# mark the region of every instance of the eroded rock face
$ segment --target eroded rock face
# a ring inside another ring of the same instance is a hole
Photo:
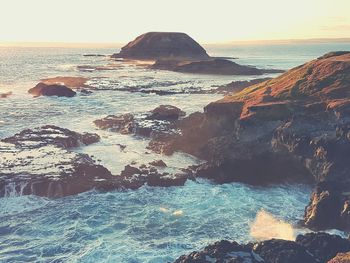
[[[165,32],[150,32],[139,36],[121,49],[120,53],[112,55],[113,58],[122,58],[142,60],[174,59],[178,60],[195,59],[208,59],[209,57],[205,50],[198,43],[185,33]]]
[[[69,97],[74,97],[76,94],[76,92],[66,86],[57,84],[49,84],[49,85],[42,82],[40,82],[34,87],[27,91],[29,93],[37,97],[38,96],[50,96]]]
[[[40,128],[32,130],[25,130],[11,137],[4,139],[0,142],[1,153],[0,158],[0,196],[10,195],[15,193],[26,195],[32,194],[41,196],[54,197],[60,197],[75,194],[93,189],[112,189],[120,186],[114,180],[114,178],[108,170],[102,166],[97,164],[87,155],[73,152],[69,149],[82,145],[87,145],[95,142],[99,140],[99,135],[89,133],[81,134],[65,129],[54,126],[45,126]]]

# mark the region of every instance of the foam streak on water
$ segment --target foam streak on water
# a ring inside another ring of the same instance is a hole
[[[144,187],[136,191],[101,193],[91,192],[55,200],[29,196],[5,198],[0,199],[0,208],[2,212],[0,224],[0,261],[40,261],[59,260],[73,262],[164,262],[171,261],[182,254],[201,248],[207,244],[222,239],[232,239],[243,242],[251,240],[249,225],[253,222],[258,211],[263,209],[293,224],[299,219],[308,200],[310,189],[300,185],[292,185],[267,188],[254,188],[239,184],[212,185],[205,181],[189,182],[183,187],[159,188]]]

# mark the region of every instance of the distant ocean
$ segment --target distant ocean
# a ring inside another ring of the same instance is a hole
[[[238,241],[251,241],[249,227],[259,210],[264,209],[276,217],[294,225],[302,218],[304,209],[309,200],[310,187],[300,185],[282,185],[271,187],[253,187],[238,183],[215,185],[201,179],[197,182],[188,181],[184,187],[159,188],[143,187],[136,191],[100,193],[90,192],[54,200],[32,196],[18,196],[15,192],[0,200],[0,262],[140,262],[159,263],[170,262],[181,255],[203,247],[208,244],[222,239],[232,239]],[[110,55],[119,49],[39,48],[28,48],[0,47],[0,93],[12,91],[10,98],[0,99],[0,139],[25,129],[48,124],[52,124],[78,131],[99,133],[102,139],[99,143],[76,150],[92,155],[115,174],[119,173],[125,165],[135,161],[147,163],[154,159],[162,159],[169,165],[169,169],[185,167],[200,162],[189,155],[179,153],[169,156],[162,156],[152,153],[145,155],[147,140],[96,129],[92,121],[110,114],[142,113],[162,104],[171,104],[184,110],[187,114],[201,110],[207,104],[222,97],[218,94],[196,94],[186,93],[164,96],[154,94],[136,93],[120,90],[124,87],[140,87],[164,90],[181,91],[212,88],[236,80],[245,80],[262,77],[194,75],[163,71],[155,71],[138,66],[125,64],[118,66],[115,70],[84,72],[77,69],[78,65],[107,65],[114,62],[103,56],[89,57],[83,54],[97,54]],[[331,51],[350,50],[350,43],[335,43],[206,46],[208,53],[213,56],[236,57],[235,62],[264,68],[289,69]],[[42,79],[56,76],[81,76],[93,79],[89,83],[97,89],[90,95],[71,98],[53,98],[45,97],[33,98],[26,92]],[[118,142],[126,145],[126,151],[122,152],[117,146]]]

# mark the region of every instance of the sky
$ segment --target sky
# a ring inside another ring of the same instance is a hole
[[[167,31],[186,32],[201,43],[220,43],[236,41],[290,39],[333,38],[350,38],[350,0],[194,0],[49,0],[0,0],[0,42],[58,42],[103,43],[126,43],[142,33],[153,31]]]

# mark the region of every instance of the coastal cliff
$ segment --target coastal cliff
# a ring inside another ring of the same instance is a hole
[[[305,226],[316,230],[329,228],[350,229],[350,216],[349,199],[350,181],[348,175],[350,171],[349,161],[350,147],[350,120],[349,116],[350,102],[350,52],[333,52],[290,70],[277,78],[251,86],[238,93],[207,105],[203,113],[193,114],[178,123],[178,127],[182,129],[181,136],[156,140],[149,144],[157,151],[170,154],[175,151],[184,151],[206,160],[206,164],[199,166],[195,172],[197,177],[205,177],[220,183],[239,181],[257,185],[284,182],[297,182],[316,183],[317,187],[305,212]]]

